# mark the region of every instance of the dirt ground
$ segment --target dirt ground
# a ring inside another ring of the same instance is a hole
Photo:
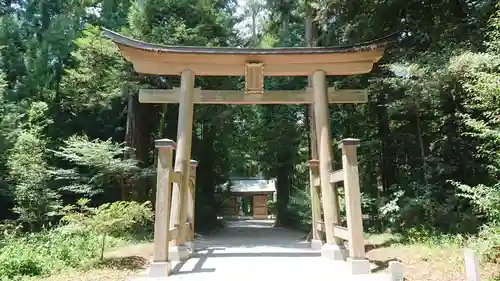
[[[396,246],[383,247],[371,250],[367,253],[367,257],[371,260],[375,260],[381,262],[392,260],[400,260],[405,266],[405,276],[407,281],[425,281],[429,280],[450,281],[466,281],[465,269],[462,249],[450,247],[446,248],[434,248],[424,245],[398,245]],[[486,263],[480,263],[481,280],[488,280],[495,276],[500,276],[500,264]]]

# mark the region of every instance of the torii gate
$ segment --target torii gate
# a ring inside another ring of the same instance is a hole
[[[181,75],[181,87],[165,90],[140,90],[139,101],[143,103],[179,103],[177,143],[164,138],[155,142],[158,149],[157,191],[156,195],[153,261],[148,272],[150,277],[167,277],[171,272],[171,260],[187,259],[190,255],[189,246],[194,252],[194,189],[196,161],[190,160],[194,104],[313,104],[315,127],[319,159],[309,160],[313,226],[312,248],[321,248],[323,256],[336,260],[347,260],[353,274],[370,273],[370,265],[365,255],[356,148],[359,143],[357,139],[344,139],[339,144],[342,154],[343,170],[332,170],[332,139],[328,108],[328,103],[367,103],[367,90],[338,90],[327,87],[326,75],[348,75],[369,73],[382,56],[389,41],[389,37],[357,45],[341,47],[285,48],[236,48],[218,47],[214,48],[169,46],[156,45],[135,40],[104,28],[103,35],[117,44],[125,58],[133,63],[134,69],[139,73],[163,75]],[[208,90],[195,88],[195,75],[206,76],[245,76],[245,91]],[[312,88],[295,91],[264,91],[264,76],[311,76]],[[347,228],[340,226],[339,201],[335,184],[344,180],[347,222]],[[320,230],[326,233],[326,244],[321,243]],[[177,149],[175,165],[172,169],[173,149]],[[344,248],[343,240],[348,240],[348,249]]]

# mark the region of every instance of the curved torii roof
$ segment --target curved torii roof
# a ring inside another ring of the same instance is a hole
[[[135,70],[140,73],[167,75],[177,75],[188,68],[197,75],[220,76],[245,76],[245,63],[263,63],[263,76],[307,76],[317,70],[323,70],[328,75],[346,75],[367,73],[371,71],[374,63],[380,60],[385,50],[386,45],[391,41],[392,35],[369,42],[349,46],[335,47],[299,47],[277,48],[245,48],[223,47],[202,47],[168,46],[148,43],[133,39],[107,29],[103,29],[102,34],[117,44],[125,58],[133,63]]]

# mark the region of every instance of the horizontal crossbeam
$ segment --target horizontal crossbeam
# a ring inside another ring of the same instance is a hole
[[[335,183],[344,181],[344,172],[343,170],[339,170],[337,171],[331,172],[330,177],[330,183]]]
[[[181,180],[182,176],[181,172],[177,171],[171,171],[170,175],[171,179],[171,181],[177,183],[181,183]]]
[[[345,227],[338,226],[334,226],[334,234],[335,236],[340,238],[344,240],[349,240],[349,233],[347,228]]]
[[[169,241],[170,241],[174,240],[178,238],[179,231],[178,227],[174,227],[169,230]]]
[[[344,240],[349,240],[349,233],[347,228],[346,227],[338,226],[334,225],[333,227],[335,236],[340,238]],[[316,223],[316,229],[322,232],[325,232],[325,229],[324,222],[319,221],[317,222]]]
[[[179,229],[178,225],[174,226],[176,227],[170,228],[169,233],[168,241],[176,240],[178,238],[179,234]],[[185,222],[186,227],[191,227],[191,223]]]
[[[247,94],[243,91],[231,90],[203,90],[196,88],[194,94],[194,103],[199,104],[312,104],[314,97],[311,88],[303,90],[295,90],[289,91],[285,90],[275,91],[267,91],[262,94]],[[139,102],[144,103],[179,103],[181,92],[179,88],[172,89],[141,89],[139,93]],[[340,104],[347,103],[366,103],[368,100],[368,93],[366,89],[356,89],[340,90],[333,88],[328,88],[328,102]]]
[[[330,183],[333,184],[338,182],[342,182],[344,179],[344,173],[342,169],[330,173]],[[315,187],[319,187],[320,185],[320,178],[316,178],[313,180],[313,184]]]

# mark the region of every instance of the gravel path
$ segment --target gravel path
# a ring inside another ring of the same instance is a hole
[[[229,221],[226,227],[207,237],[200,237],[196,242],[197,254],[185,262],[174,264],[173,274],[164,280],[174,281],[178,280],[193,281],[226,280],[236,281],[245,280],[304,281],[314,279],[319,281],[326,280],[350,281],[363,280],[369,281],[390,280],[386,274],[373,274],[361,276],[352,276],[348,274],[345,262],[338,262],[322,258],[319,251],[310,250],[308,243],[300,240],[307,234],[287,229],[272,227],[273,221],[267,220],[242,220],[238,221]],[[139,278],[134,280],[152,280]]]

